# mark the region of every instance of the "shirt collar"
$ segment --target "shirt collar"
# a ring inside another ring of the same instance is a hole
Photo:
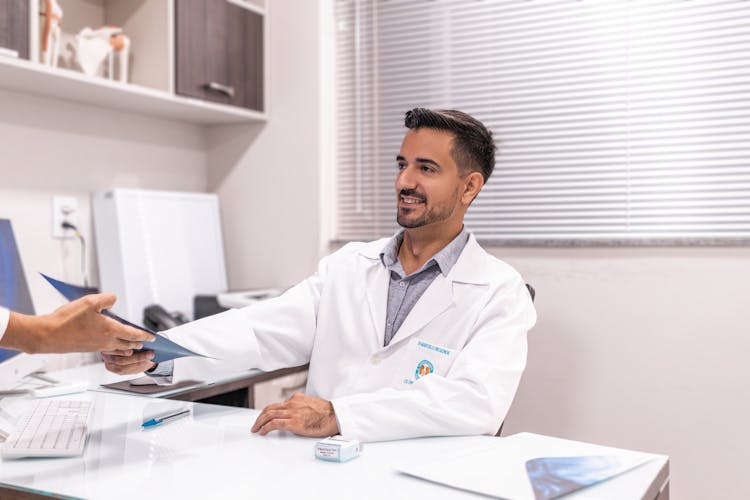
[[[449,243],[439,251],[418,270],[417,273],[428,267],[434,262],[437,264],[442,274],[446,276],[455,264],[469,239],[469,234],[463,226],[461,232]],[[390,269],[397,264],[401,265],[398,259],[398,251],[403,241],[404,233],[404,229],[391,238],[387,243],[380,255],[380,259],[383,265],[386,269]]]
[[[402,229],[390,239],[380,254],[380,259],[384,266],[384,267],[389,268],[398,262],[398,251],[403,240],[404,231]]]

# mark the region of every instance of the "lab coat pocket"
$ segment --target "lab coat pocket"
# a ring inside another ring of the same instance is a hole
[[[413,384],[421,378],[434,374],[443,376],[447,374],[458,352],[457,350],[444,347],[416,338],[411,340],[406,348],[406,354],[400,364],[399,375],[401,387],[407,387]]]

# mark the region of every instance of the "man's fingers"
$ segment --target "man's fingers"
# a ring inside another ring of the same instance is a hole
[[[155,354],[153,351],[143,351],[145,352],[135,353],[129,356],[114,355],[110,354],[105,356],[105,361],[111,363],[123,366],[148,362],[148,364]]]
[[[284,409],[273,409],[269,410],[267,406],[261,413],[254,424],[251,430],[252,432],[256,432],[262,428],[266,423],[276,418],[288,418],[288,411]]]
[[[263,423],[267,421],[269,417],[269,412],[280,409],[285,408],[285,403],[272,403],[263,408],[251,430],[255,433],[261,427]]]
[[[121,365],[113,363],[105,362],[105,367],[110,371],[114,373],[122,375],[126,375],[144,372],[150,368],[154,363],[147,361],[134,364],[126,365]]]
[[[263,408],[262,413],[268,412],[268,411],[280,409],[285,408],[287,408],[287,404],[285,402],[281,402],[279,403],[272,403]]]
[[[270,432],[276,430],[291,430],[292,424],[292,419],[284,419],[278,418],[272,420],[266,424],[260,429],[259,434],[264,436]]]
[[[136,353],[129,356],[125,356],[117,354],[107,353],[102,353],[102,355],[106,369],[116,374],[125,375],[140,373],[146,371],[155,365],[151,360],[154,356],[154,351],[146,351],[141,353]],[[121,353],[125,351],[113,351],[116,353]]]
[[[265,413],[261,413],[257,418],[252,427],[251,428],[251,432],[257,432],[267,420],[266,415]]]

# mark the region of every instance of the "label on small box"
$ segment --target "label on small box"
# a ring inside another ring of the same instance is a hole
[[[360,447],[359,441],[355,440],[346,440],[339,436],[333,436],[319,441],[315,446],[315,454],[316,458],[327,461],[344,462],[354,458],[359,455]]]

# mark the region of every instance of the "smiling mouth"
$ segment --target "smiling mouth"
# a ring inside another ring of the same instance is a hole
[[[400,206],[401,205],[412,207],[424,203],[424,199],[411,196],[399,195]]]

